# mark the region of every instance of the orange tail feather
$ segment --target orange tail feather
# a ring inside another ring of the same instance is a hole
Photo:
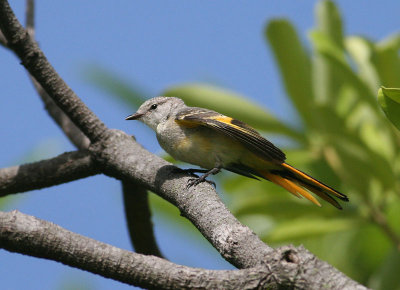
[[[306,198],[315,204],[319,206],[321,206],[321,204],[309,193],[305,190],[303,189],[293,182],[278,175],[276,175],[269,173],[264,173],[266,178],[276,184],[281,186],[294,195],[300,198],[302,196]]]
[[[348,201],[347,196],[341,193],[317,180],[295,168],[286,163],[281,163],[282,170],[276,170],[272,172],[262,172],[262,175],[267,179],[284,188],[293,194],[299,197],[299,194],[310,200],[310,201],[319,206],[321,206],[320,204],[311,194],[301,187],[303,187],[307,189],[333,205],[334,206],[339,209],[342,209],[341,205],[331,196],[334,196],[344,201]]]

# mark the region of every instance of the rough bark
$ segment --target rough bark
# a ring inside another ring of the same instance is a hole
[[[0,196],[4,196],[10,194],[20,193],[32,190],[44,188],[95,175],[100,173],[98,166],[95,163],[87,150],[82,151],[68,152],[53,158],[23,165],[0,169]]]
[[[285,247],[275,252],[269,264],[262,265],[244,270],[208,270],[178,265],[157,257],[137,254],[111,246],[71,232],[57,225],[14,211],[8,213],[0,212],[0,247],[15,252],[56,261],[129,284],[152,289],[366,289],[354,282],[348,282],[339,271],[328,280],[323,274],[330,266],[317,260],[314,256],[303,249],[304,256],[297,256],[298,249],[291,247]],[[319,283],[308,284],[310,275]]]
[[[147,190],[142,186],[136,183],[125,181],[122,182],[123,192],[123,198],[128,230],[132,244],[136,252],[147,255],[152,255],[163,258],[163,256],[157,244],[153,229],[153,226],[151,218],[151,212],[149,203]]]

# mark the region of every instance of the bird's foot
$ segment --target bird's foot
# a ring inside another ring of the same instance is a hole
[[[187,188],[189,188],[193,186],[195,186],[203,182],[206,182],[210,184],[216,188],[216,186],[215,182],[207,180],[206,178],[211,174],[217,174],[222,169],[219,167],[215,167],[210,170],[206,170],[190,169],[191,174],[195,174],[192,172],[204,172],[204,174],[202,176],[194,178],[189,179],[188,183],[187,184]]]
[[[206,180],[208,179],[204,178],[203,179],[204,175],[196,178],[193,178],[189,179],[186,188],[188,189],[193,186],[197,186],[199,184],[203,182],[206,182],[211,185],[215,187],[213,188],[216,188],[216,184],[214,181]]]

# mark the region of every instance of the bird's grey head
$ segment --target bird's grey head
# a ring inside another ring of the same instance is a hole
[[[144,102],[139,108],[136,113],[126,117],[126,120],[137,120],[141,121],[156,131],[157,126],[161,123],[167,121],[170,116],[174,116],[178,111],[186,106],[182,100],[178,98],[174,97],[161,97],[163,96],[150,99]]]

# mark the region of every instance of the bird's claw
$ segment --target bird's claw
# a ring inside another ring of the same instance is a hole
[[[188,189],[193,186],[197,186],[199,184],[203,182],[205,182],[215,187],[216,189],[216,183],[213,181],[208,180],[204,178],[204,179],[200,177],[196,177],[198,178],[193,178],[189,179],[186,188]]]
[[[177,173],[186,173],[194,177],[189,179],[186,188],[188,189],[193,186],[197,186],[199,184],[203,182],[206,182],[216,188],[216,184],[214,181],[210,181],[206,179],[207,176],[211,174],[216,174],[220,170],[219,168],[215,168],[210,171],[211,170],[201,169],[182,169],[178,167],[174,168],[173,167],[173,171]],[[195,174],[195,172],[204,173],[204,174],[199,177],[199,176]]]

